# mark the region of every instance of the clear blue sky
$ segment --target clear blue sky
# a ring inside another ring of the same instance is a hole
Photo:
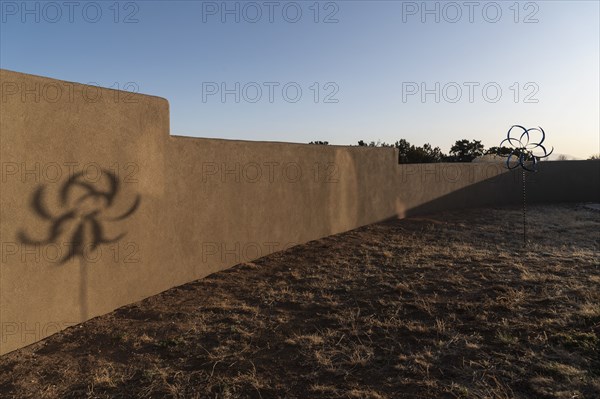
[[[457,3],[437,2],[412,2],[388,1],[286,2],[120,1],[79,2],[71,9],[62,2],[14,2],[2,0],[0,32],[0,67],[12,70],[108,87],[137,87],[138,92],[165,97],[171,104],[171,134],[238,139],[301,142],[324,139],[334,144],[355,144],[359,139],[392,142],[404,138],[417,145],[428,142],[447,151],[454,141],[464,138],[480,138],[487,147],[499,144],[510,125],[542,126],[548,134],[547,142],[557,152],[584,158],[600,151],[599,80],[599,1],[583,1],[491,2]],[[228,93],[223,102],[219,92],[223,83],[234,92],[238,81],[240,102]],[[303,95],[294,103],[298,86]],[[431,90],[422,100],[421,89]],[[263,95],[257,100],[257,86]]]

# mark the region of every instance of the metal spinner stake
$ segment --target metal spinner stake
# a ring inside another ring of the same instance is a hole
[[[506,141],[512,148],[511,153],[507,156],[506,167],[511,170],[521,166],[522,172],[522,187],[523,209],[523,246],[527,246],[526,211],[526,172],[537,172],[537,164],[541,159],[546,158],[554,151],[553,147],[549,153],[543,145],[545,138],[545,132],[541,127],[528,129],[519,125],[514,125],[508,130],[507,137],[500,144],[501,148]],[[530,133],[537,132],[542,135],[538,142],[531,141]],[[518,138],[511,136],[513,129],[521,130],[522,132]],[[538,150],[539,155],[533,153]]]

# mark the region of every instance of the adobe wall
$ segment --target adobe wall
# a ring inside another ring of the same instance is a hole
[[[26,346],[62,329],[206,275],[305,242],[386,219],[455,208],[516,203],[520,202],[520,175],[508,172],[499,164],[440,164],[398,165],[395,149],[237,141],[169,136],[169,103],[161,98],[106,89],[0,70],[0,354]],[[544,163],[528,185],[529,201],[600,201],[600,162],[593,161]]]

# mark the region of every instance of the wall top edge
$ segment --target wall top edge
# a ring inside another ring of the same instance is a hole
[[[70,84],[77,86],[86,87],[98,87],[103,90],[114,92],[126,93],[135,97],[142,97],[148,99],[158,100],[167,104],[169,103],[166,98],[154,95],[142,93],[133,93],[129,91],[113,89],[108,87],[100,86],[93,86],[83,83],[43,76],[16,71],[11,70],[3,68],[0,68],[0,80],[6,80],[6,76],[14,76],[15,78],[28,79],[41,79],[50,81],[55,82],[62,82]]]
[[[176,140],[214,141],[230,143],[260,144],[271,145],[279,145],[302,146],[308,147],[316,149],[321,149],[325,150],[330,149],[355,149],[359,151],[371,150],[380,151],[395,151],[395,148],[389,147],[371,147],[352,145],[337,145],[333,144],[325,145],[321,145],[297,142],[271,141],[259,140],[230,139],[214,137],[207,137],[189,136],[178,134],[171,134],[169,138]]]

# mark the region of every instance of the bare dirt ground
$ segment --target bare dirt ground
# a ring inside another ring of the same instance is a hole
[[[309,243],[213,275],[86,322],[0,359],[0,397],[5,398],[402,398],[600,398],[600,213],[580,205],[534,206],[529,211],[531,245],[523,250],[521,239],[521,211],[516,208],[467,210],[381,223]]]

